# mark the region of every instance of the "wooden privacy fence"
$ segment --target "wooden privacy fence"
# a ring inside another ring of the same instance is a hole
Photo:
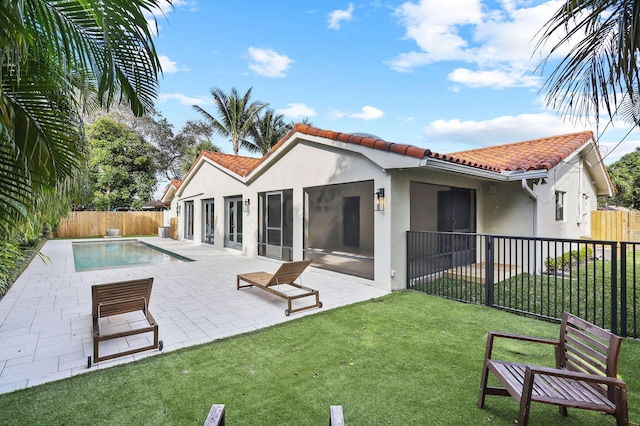
[[[630,211],[591,211],[591,238],[595,240],[621,241],[634,242],[640,242],[640,212]]]
[[[129,212],[87,211],[79,211],[77,212],[71,212],[67,218],[61,221],[57,229],[54,233],[55,238],[77,238],[101,236],[107,235],[106,229],[119,229],[119,235],[149,235],[158,233],[158,227],[163,226],[164,218],[164,212]]]

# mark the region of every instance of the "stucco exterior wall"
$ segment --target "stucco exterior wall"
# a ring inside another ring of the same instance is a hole
[[[234,178],[211,164],[204,163],[188,182],[183,184],[182,193],[177,197],[178,203],[182,204],[179,219],[178,235],[180,240],[184,239],[184,201],[194,201],[194,230],[193,243],[202,243],[203,210],[202,200],[214,198],[214,246],[218,248],[224,248],[225,226],[225,198],[235,196],[246,198],[249,191],[242,182]],[[243,224],[247,223],[247,214],[243,212]],[[245,228],[244,232],[251,231]]]
[[[384,170],[376,156],[386,156],[392,165],[402,155],[368,149],[376,155],[364,156],[361,146],[353,150],[341,149],[338,143],[325,144],[303,140],[283,147],[269,160],[268,167],[260,166],[253,171],[249,181],[231,175],[216,165],[204,163],[182,187],[172,205],[172,213],[178,203],[194,200],[194,244],[202,242],[202,200],[213,198],[215,202],[215,226],[214,247],[223,248],[225,240],[225,198],[236,195],[250,202],[249,210],[243,212],[243,253],[248,256],[258,256],[258,194],[271,191],[293,190],[293,260],[302,260],[309,210],[317,207],[307,194],[319,195],[315,188],[348,183],[362,183],[356,186],[331,188],[335,200],[325,206],[334,214],[342,209],[341,200],[346,196],[361,196],[361,231],[373,229],[373,234],[361,233],[361,246],[374,248],[374,279],[371,284],[386,290],[404,289],[406,285],[406,230],[435,230],[437,223],[437,210],[431,197],[437,196],[438,188],[463,188],[475,191],[475,230],[479,233],[518,236],[548,236],[574,238],[589,235],[590,211],[596,208],[597,200],[596,192],[587,168],[577,155],[553,169],[547,179],[527,182],[529,190],[524,189],[520,180],[505,182],[454,172],[413,165]],[[555,190],[566,192],[564,221],[555,221]],[[372,212],[372,192],[384,187],[386,199],[385,211]],[[342,230],[338,220],[324,227],[327,239]],[[180,213],[179,238],[184,239],[184,210]],[[412,182],[430,184],[417,190],[411,191]],[[307,239],[322,239],[322,235],[306,235]]]
[[[597,209],[597,195],[595,187],[589,174],[588,168],[579,156],[574,156],[573,158],[563,163],[551,171],[546,184],[534,186],[534,191],[538,198],[538,229],[537,236],[546,237],[569,238],[575,239],[590,236],[590,211]],[[557,221],[555,215],[555,191],[561,191],[565,193],[564,206],[564,220]]]
[[[485,182],[481,184],[478,192],[479,206],[479,219],[478,233],[517,236],[534,236],[534,225],[535,203],[522,188],[520,180],[515,182]]]

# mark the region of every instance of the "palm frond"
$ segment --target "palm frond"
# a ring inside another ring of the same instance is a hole
[[[606,113],[612,119],[625,103],[625,99],[637,93],[640,82],[638,71],[638,55],[640,51],[640,0],[567,0],[546,24],[540,32],[536,49],[540,50],[557,37],[559,41],[555,42],[541,64],[542,70],[554,58],[556,53],[566,46],[573,46],[548,77],[542,89],[547,91],[546,98],[547,104],[560,111],[563,115],[592,118],[597,122],[601,113]]]

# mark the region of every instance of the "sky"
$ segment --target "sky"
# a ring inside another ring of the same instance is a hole
[[[470,0],[414,0],[410,1],[372,0],[363,2],[292,0],[174,0],[155,13],[157,26],[156,46],[163,68],[156,107],[173,125],[176,132],[189,120],[200,120],[204,118],[192,107],[196,104],[215,116],[212,89],[219,88],[228,93],[235,87],[241,95],[252,87],[252,100],[266,103],[289,122],[299,122],[306,118],[317,128],[348,133],[371,133],[387,141],[415,145],[441,154],[586,130],[593,130],[607,165],[640,146],[640,133],[624,123],[610,123],[604,117],[597,128],[596,123],[564,118],[545,105],[543,84],[552,67],[546,67],[543,75],[539,67],[546,52],[536,51],[536,34],[559,7],[559,1],[515,0],[490,1]],[[232,153],[231,143],[217,135],[213,141],[227,153]]]

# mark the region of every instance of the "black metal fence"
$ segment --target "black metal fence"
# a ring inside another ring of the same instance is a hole
[[[622,243],[603,241],[516,237],[479,234],[407,231],[407,288],[469,303],[481,304],[500,309],[547,319],[560,320],[565,310],[622,336],[640,337],[638,320],[640,297],[637,286],[640,270],[640,243]]]

